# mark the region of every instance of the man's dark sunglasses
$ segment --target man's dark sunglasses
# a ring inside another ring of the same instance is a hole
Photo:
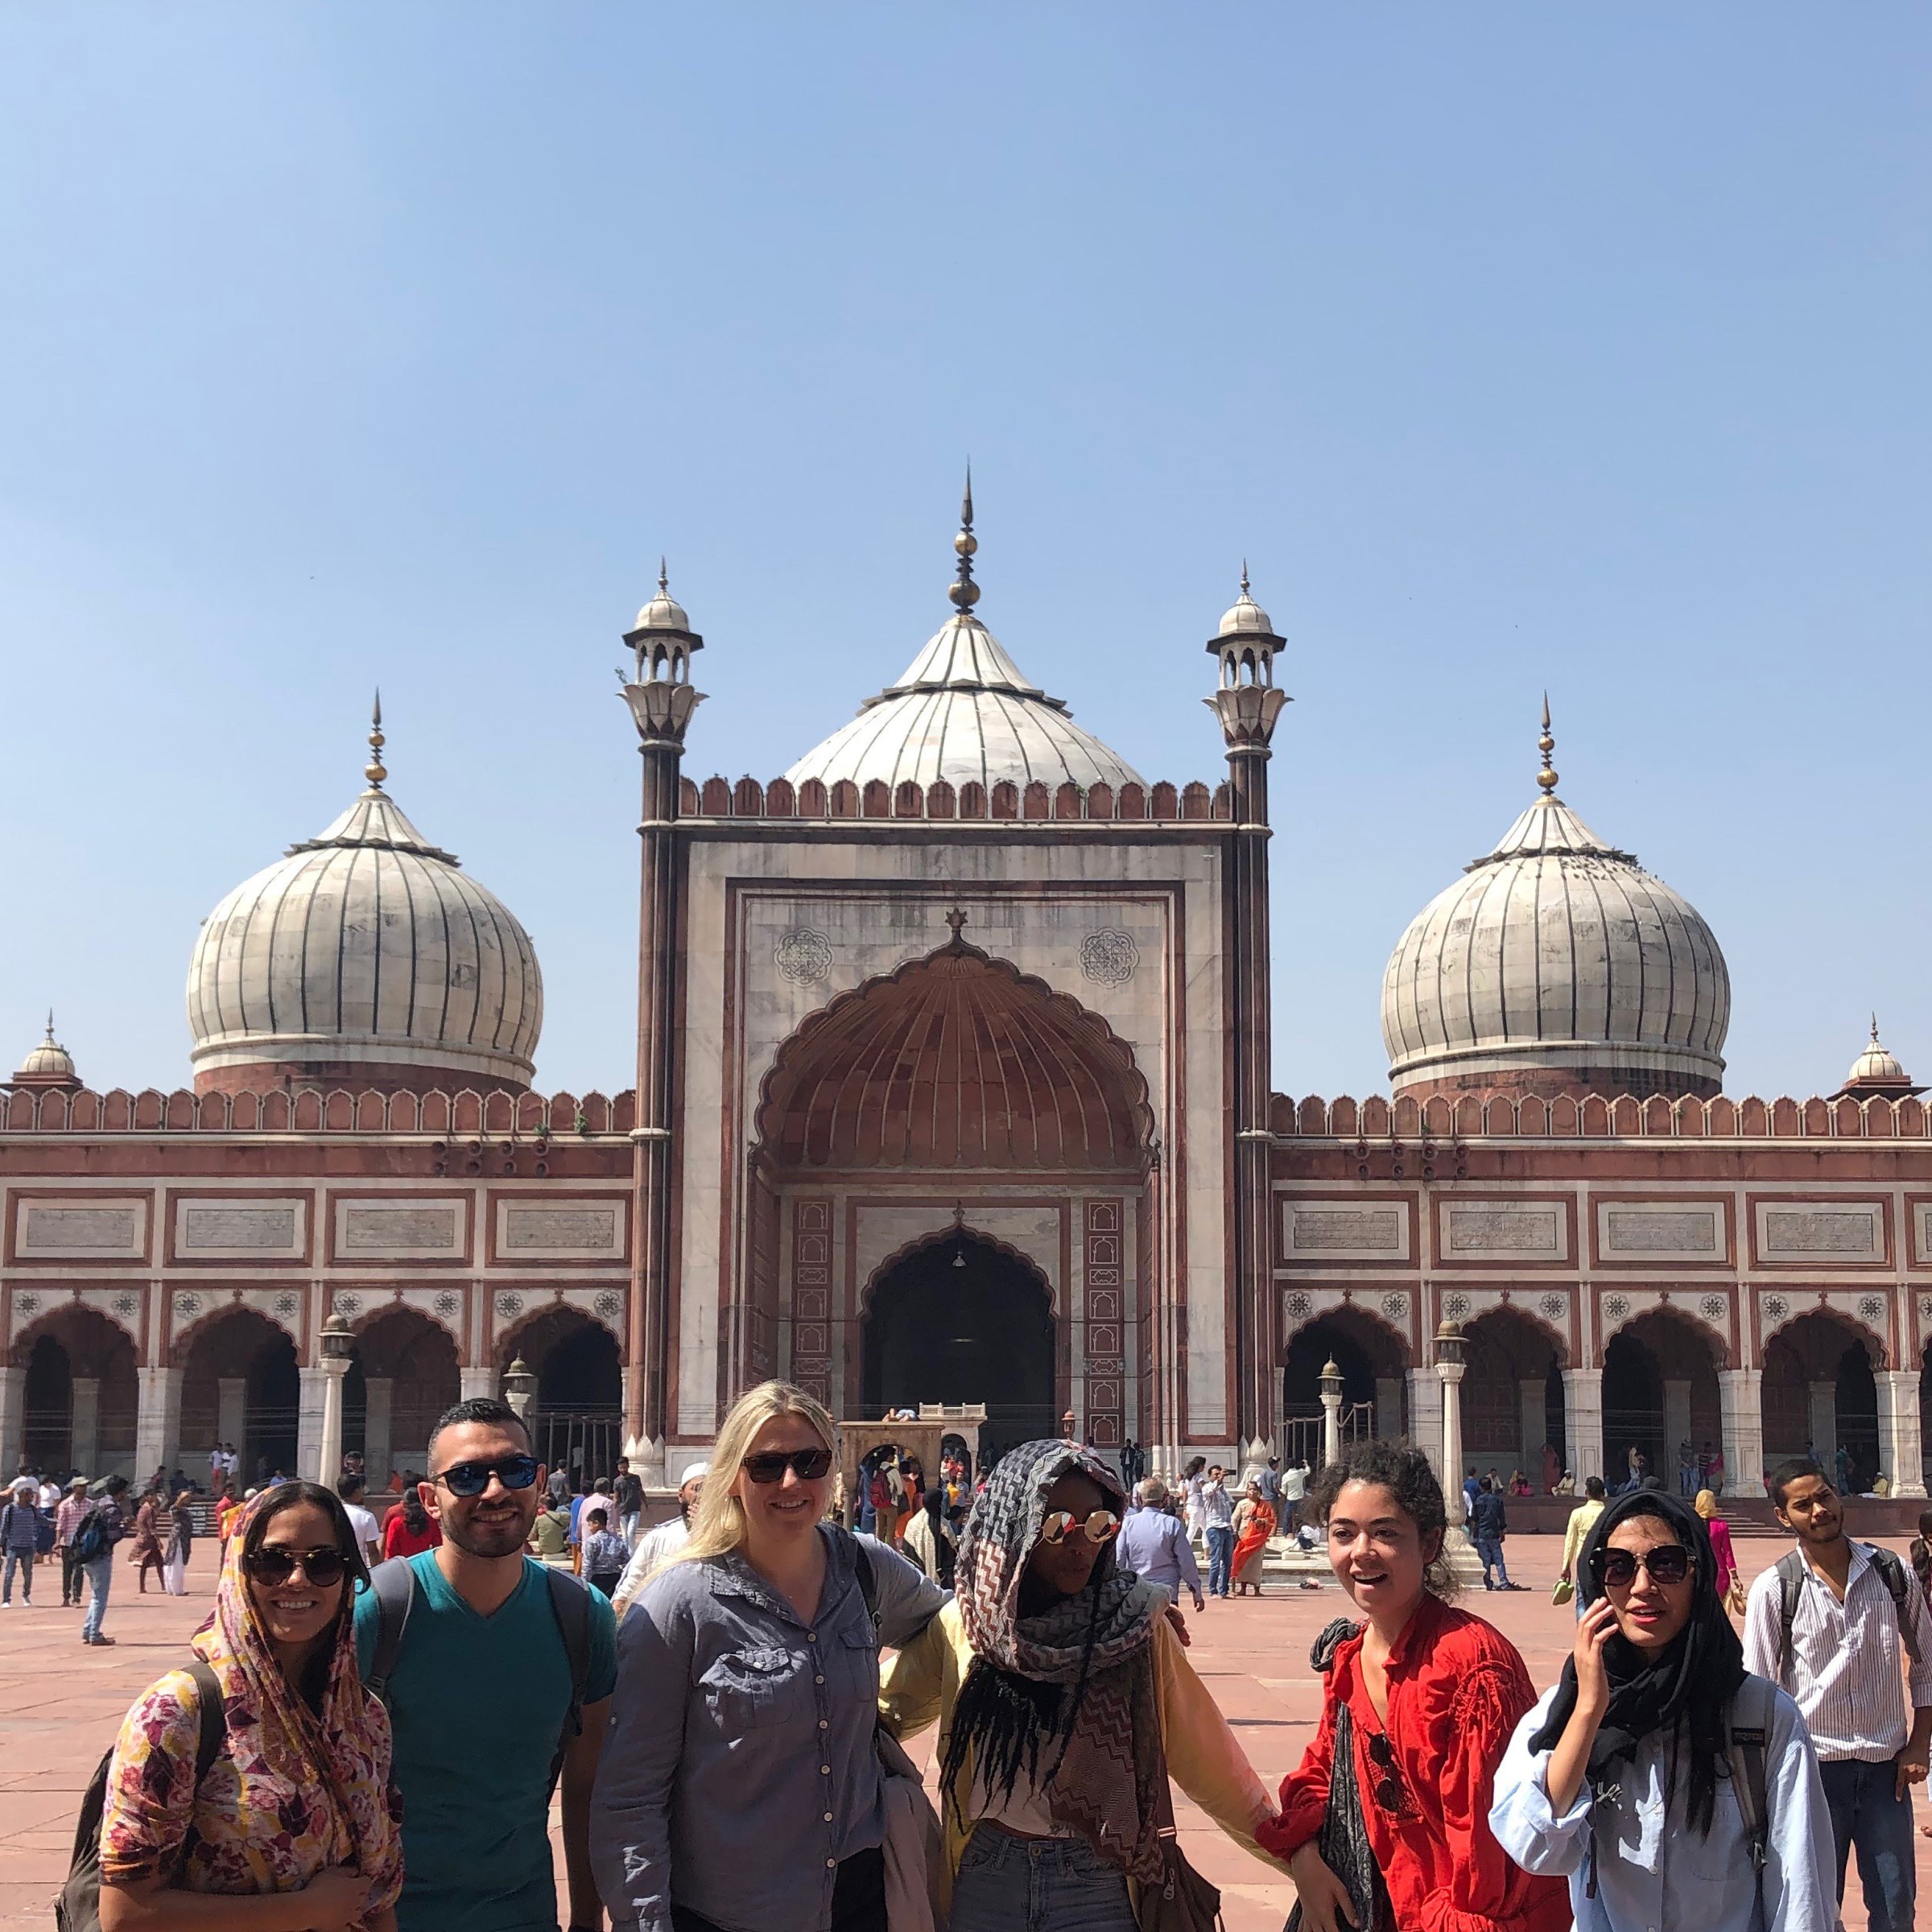
[[[1600,1586],[1624,1589],[1633,1585],[1640,1563],[1652,1580],[1662,1586],[1682,1583],[1690,1571],[1690,1553],[1678,1543],[1654,1546],[1641,1554],[1619,1548],[1597,1551],[1594,1566]]]
[[[745,1457],[741,1466],[755,1485],[767,1486],[781,1482],[788,1468],[801,1482],[822,1480],[830,1471],[832,1458],[831,1451],[821,1447],[786,1452],[764,1452]]]
[[[517,1491],[530,1488],[536,1480],[539,1464],[534,1456],[526,1454],[493,1460],[457,1463],[435,1474],[431,1480],[447,1487],[455,1496],[470,1499],[482,1495],[494,1475],[506,1490]]]
[[[1401,1810],[1402,1789],[1395,1766],[1395,1757],[1392,1744],[1385,1732],[1377,1732],[1368,1736],[1367,1748],[1371,1760],[1384,1774],[1376,1785],[1373,1794],[1378,1806],[1392,1814]]]
[[[273,1588],[287,1583],[299,1564],[308,1583],[326,1588],[341,1581],[347,1569],[347,1559],[341,1550],[327,1546],[303,1551],[273,1546],[260,1547],[244,1558],[244,1567],[253,1580]]]

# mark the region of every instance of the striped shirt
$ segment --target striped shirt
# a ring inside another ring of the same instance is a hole
[[[1904,1666],[1908,1661],[1892,1596],[1868,1555],[1869,1546],[1853,1542],[1844,1600],[1841,1604],[1828,1585],[1807,1563],[1794,1613],[1790,1656],[1780,1659],[1780,1580],[1774,1566],[1757,1577],[1748,1594],[1744,1642],[1745,1667],[1786,1689],[1798,1703],[1822,1761],[1887,1761],[1904,1748],[1909,1730]],[[1922,1591],[1907,1590],[1905,1613],[1913,1617],[1919,1662],[1909,1670],[1912,1707],[1932,1707],[1932,1616]]]

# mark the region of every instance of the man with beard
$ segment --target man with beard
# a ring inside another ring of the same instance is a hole
[[[446,1410],[432,1433],[421,1499],[444,1534],[436,1548],[382,1566],[355,1607],[358,1668],[389,1707],[394,1733],[394,1775],[403,1802],[406,1883],[396,1909],[398,1932],[557,1932],[556,1883],[547,1835],[548,1798],[560,1770],[565,1857],[572,1928],[604,1923],[588,1859],[588,1808],[615,1679],[615,1620],[608,1602],[569,1575],[525,1557],[545,1477],[523,1425],[507,1403],[477,1397]]]

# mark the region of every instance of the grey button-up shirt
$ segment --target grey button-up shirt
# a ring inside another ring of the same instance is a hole
[[[671,1932],[671,1900],[719,1924],[749,1932],[826,1932],[838,1862],[884,1839],[881,1777],[873,1744],[879,1671],[874,1633],[857,1579],[852,1539],[824,1525],[828,1569],[815,1620],[809,1625],[738,1555],[671,1565],[647,1586],[619,1629],[617,1678],[592,1801],[592,1863],[614,1927]],[[947,1595],[881,1543],[864,1538],[875,1579],[881,1644],[902,1647],[946,1602]]]

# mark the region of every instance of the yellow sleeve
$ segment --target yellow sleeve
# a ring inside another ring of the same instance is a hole
[[[879,1701],[880,1714],[888,1729],[902,1741],[935,1721],[940,1716],[947,1662],[952,1646],[945,1625],[950,1606],[930,1619],[917,1637],[894,1654],[882,1672]]]
[[[1208,1690],[1196,1674],[1164,1615],[1155,1620],[1154,1641],[1157,1699],[1169,1773],[1186,1795],[1203,1808],[1229,1836],[1267,1865],[1278,1877],[1285,1868],[1260,1849],[1256,1839],[1257,1827],[1276,1815],[1276,1808]]]

